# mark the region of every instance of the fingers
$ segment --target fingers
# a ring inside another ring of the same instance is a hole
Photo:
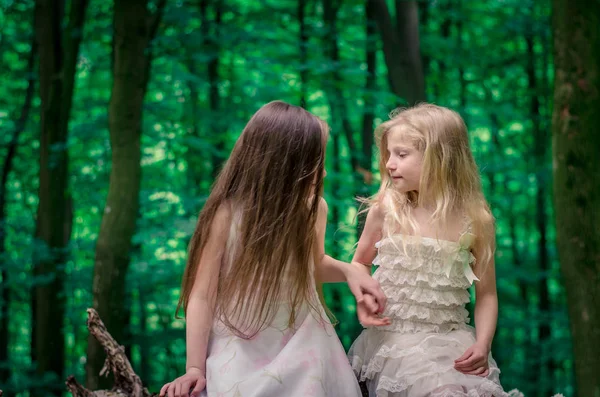
[[[454,367],[461,372],[468,374],[473,374],[478,375],[481,373],[471,373],[482,368],[487,368],[487,357],[482,355],[477,352],[471,352],[469,356],[464,360],[460,361],[456,360]]]
[[[484,365],[470,371],[464,371],[458,370],[461,372],[467,375],[473,375],[482,377],[486,377],[489,373],[489,368],[485,365]]]
[[[199,372],[194,374],[188,373],[163,386],[160,391],[159,397],[187,397],[191,394],[193,396],[199,396],[206,386],[206,380],[204,374]]]
[[[391,324],[391,323],[390,319],[386,317],[387,318],[379,318],[371,320],[372,326],[387,326]]]
[[[159,397],[164,397],[171,383],[166,383],[161,389],[159,393]]]
[[[191,390],[194,385],[194,382],[190,381],[187,381],[182,383],[181,396],[184,397],[188,397]]]
[[[455,364],[457,364],[461,363],[469,358],[473,355],[473,352],[471,348],[468,348],[462,356],[455,360]]]
[[[480,376],[488,369],[484,366],[482,366],[472,371],[471,372],[470,374]]]
[[[480,360],[468,366],[461,366],[455,365],[455,368],[465,373],[469,373],[476,370],[480,368],[485,368],[487,364],[485,360]]]
[[[206,386],[206,380],[204,379],[200,379],[196,384],[194,388],[190,394],[191,397],[198,397],[202,391],[203,391]]]
[[[377,312],[379,313],[383,312],[387,303],[387,298],[384,293],[379,284],[376,280],[372,280],[372,283],[371,283],[365,287],[365,292],[373,297],[378,304]]]
[[[364,327],[375,326],[385,326],[391,324],[391,320],[387,317],[380,317],[373,312],[369,310],[365,307],[367,302],[362,302],[357,308],[357,312],[359,321]],[[369,295],[365,295],[366,298]]]
[[[369,312],[373,314],[378,314],[383,313],[387,300],[383,294],[382,295],[383,298],[378,298],[374,295],[370,293],[366,293],[362,295],[362,301],[357,301],[357,305],[364,305]]]
[[[369,312],[374,314],[378,313],[379,306],[375,299],[372,295],[367,294],[363,296],[363,301],[360,303],[365,305]]]
[[[387,298],[385,294],[379,285],[379,283],[377,283],[377,293],[375,296],[379,305],[379,313],[383,313],[386,307],[387,303]]]
[[[471,370],[478,367],[481,364],[485,362],[485,358],[475,355],[471,355],[469,358],[463,361],[456,363],[455,362],[455,367],[459,367],[464,370]]]
[[[372,317],[365,317],[367,318],[359,319],[359,320],[361,324],[365,327],[374,326],[386,326],[391,324],[391,322],[389,318],[385,317],[386,318]]]
[[[362,303],[364,300],[364,296],[360,287],[353,287],[353,286],[349,284],[351,291],[355,297],[357,303]]]

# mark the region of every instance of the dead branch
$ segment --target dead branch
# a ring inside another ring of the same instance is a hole
[[[95,309],[87,309],[88,316],[87,325],[90,332],[98,341],[104,349],[107,355],[105,364],[101,374],[106,374],[108,370],[113,373],[114,379],[114,386],[112,390],[107,390],[91,391],[79,384],[73,376],[69,376],[66,382],[67,389],[70,391],[73,397],[157,397],[156,393],[152,394],[144,387],[140,378],[134,371],[125,353],[124,348],[117,343],[107,330]]]

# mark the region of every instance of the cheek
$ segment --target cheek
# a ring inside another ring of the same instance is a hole
[[[407,164],[407,170],[410,170],[410,174],[417,178],[420,176],[421,172],[422,165],[420,161],[416,160],[417,161],[411,161],[410,165]]]

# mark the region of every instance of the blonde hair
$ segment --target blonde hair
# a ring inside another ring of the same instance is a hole
[[[448,220],[455,214],[462,215],[475,236],[475,247],[479,273],[483,272],[486,265],[492,260],[495,249],[494,219],[483,193],[478,169],[470,148],[466,125],[458,113],[447,108],[430,104],[420,104],[412,108],[395,110],[391,115],[391,119],[378,126],[375,131],[376,142],[380,153],[379,165],[382,182],[379,191],[370,201],[371,205],[380,205],[386,215],[386,218],[403,232],[418,233],[417,223],[412,212],[415,207],[426,205],[433,208],[432,222],[437,230],[445,230]],[[418,192],[414,191],[401,193],[394,189],[386,165],[390,155],[387,149],[388,136],[391,130],[402,133],[402,138],[410,143],[423,154],[421,175]],[[389,237],[394,232],[387,220],[384,227],[384,235]]]
[[[315,229],[319,206],[319,197],[323,184],[325,151],[328,134],[328,125],[316,116],[299,107],[275,100],[259,109],[248,122],[217,179],[199,218],[189,246],[189,255],[182,282],[182,290],[177,310],[181,307],[186,311],[196,274],[203,271],[199,263],[213,219],[220,206],[230,203],[237,222],[235,249],[227,252],[232,256],[222,268],[218,283],[215,316],[232,332],[241,338],[251,338],[271,323],[283,299],[289,304],[290,314],[288,326],[292,328],[303,303],[308,302],[311,309],[317,310],[318,298],[312,289],[313,277],[312,267],[317,254]]]

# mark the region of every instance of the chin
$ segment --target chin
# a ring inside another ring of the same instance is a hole
[[[409,190],[405,189],[407,188],[401,183],[396,183],[398,182],[392,184],[392,185],[395,190],[400,193],[405,193],[409,191]]]
[[[403,181],[399,181],[392,184],[395,190],[400,193],[408,193],[408,192],[416,190],[415,188],[412,188],[408,186]]]

